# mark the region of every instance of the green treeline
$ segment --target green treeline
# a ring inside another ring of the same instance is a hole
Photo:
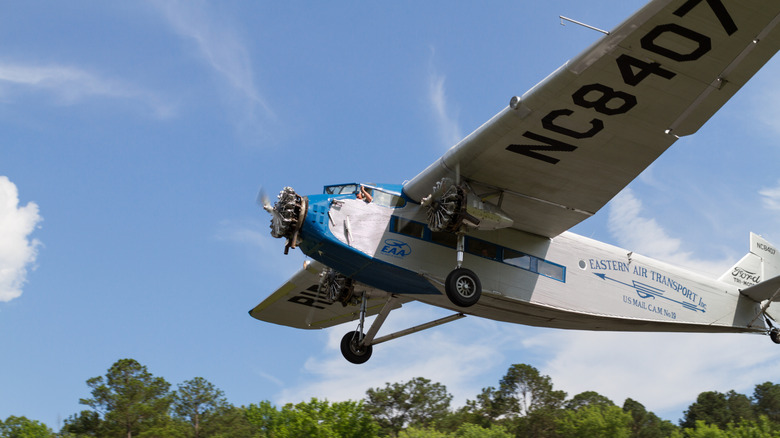
[[[733,392],[702,392],[685,412],[679,426],[661,419],[638,402],[629,398],[620,406],[596,392],[588,391],[569,397],[565,392],[554,389],[551,379],[528,364],[514,364],[494,387],[488,387],[458,410],[450,406],[452,398],[445,386],[420,377],[367,390],[365,399],[358,401],[332,402],[317,399],[278,407],[266,401],[239,407],[230,404],[222,391],[203,378],[197,377],[179,384],[174,390],[164,378],[152,375],[145,366],[132,359],[120,359],[104,375],[86,380],[92,397],[78,400],[88,408],[68,417],[59,433],[37,421],[14,415],[0,421],[0,438],[96,437],[225,438],[229,437],[264,438],[321,437],[486,438],[533,437],[715,438],[728,437],[751,438],[780,437],[780,385],[767,382],[756,386],[751,397]]]

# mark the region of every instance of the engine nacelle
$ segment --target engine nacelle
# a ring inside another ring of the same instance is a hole
[[[271,236],[277,238],[287,238],[287,243],[285,249],[285,255],[290,248],[295,248],[298,242],[298,234],[304,222],[307,209],[307,198],[299,196],[291,187],[284,187],[278,196],[277,200],[272,209],[266,208],[272,213],[271,224]]]
[[[430,229],[434,231],[442,231],[457,232],[463,227],[480,230],[494,230],[513,226],[513,220],[497,206],[484,201],[478,196],[465,184],[455,184],[450,178],[444,178],[436,184],[431,195],[422,200],[421,204],[427,208],[428,224]]]

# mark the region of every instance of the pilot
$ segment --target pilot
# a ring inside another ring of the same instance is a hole
[[[360,189],[356,195],[357,199],[359,199],[363,200],[367,203],[373,202],[372,201],[372,197],[363,185],[360,185]]]

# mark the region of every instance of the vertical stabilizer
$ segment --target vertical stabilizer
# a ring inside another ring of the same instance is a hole
[[[745,288],[755,285],[767,279],[780,275],[780,254],[775,246],[762,237],[756,234],[751,232],[750,237],[750,252],[719,278],[719,280]]]

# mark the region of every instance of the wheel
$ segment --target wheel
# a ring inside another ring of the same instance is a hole
[[[447,277],[445,284],[445,291],[450,300],[456,305],[460,307],[468,307],[477,303],[481,295],[481,284],[479,279],[475,273],[465,268],[459,268],[452,271]]]
[[[776,328],[775,328],[771,330],[769,334],[772,341],[777,344],[780,344],[780,330]]]
[[[355,331],[346,333],[341,342],[341,352],[346,360],[354,364],[361,364],[366,362],[371,357],[372,351],[372,346],[358,346],[359,338],[359,332]]]

